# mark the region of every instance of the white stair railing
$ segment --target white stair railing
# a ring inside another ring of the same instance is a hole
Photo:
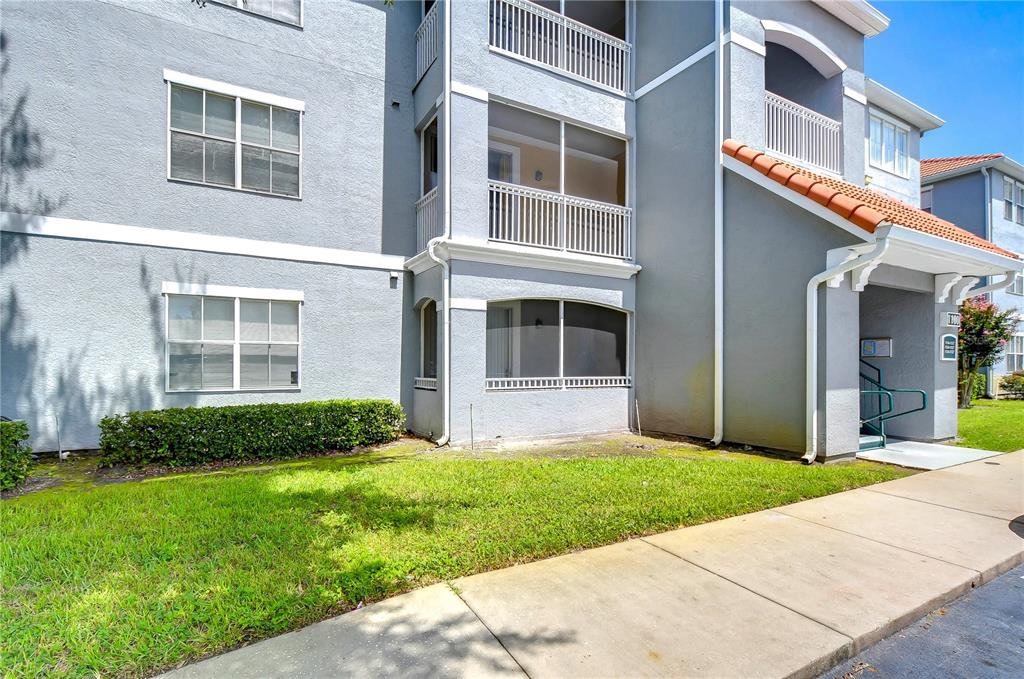
[[[629,92],[629,67],[631,48],[629,43],[568,17],[526,0],[490,0],[490,44],[493,48],[538,64],[563,71],[578,78],[592,82],[622,93]]]
[[[415,205],[417,232],[417,252],[425,250],[430,240],[441,235],[441,222],[439,212],[438,189],[435,187],[417,201]]]
[[[842,127],[841,123],[771,92],[765,92],[765,121],[766,145],[768,149],[800,163],[837,175],[842,174]]]
[[[441,39],[441,23],[438,8],[442,2],[438,0],[425,15],[415,34],[416,50],[416,77],[417,83],[436,59],[439,52]]]
[[[579,253],[627,259],[631,259],[631,208],[497,181],[489,181],[489,236],[491,240],[556,249]]]

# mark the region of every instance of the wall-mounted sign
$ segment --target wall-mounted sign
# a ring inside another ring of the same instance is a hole
[[[869,339],[861,339],[860,344],[860,356],[866,358],[888,358],[892,357],[892,338],[873,338]]]
[[[943,312],[943,327],[954,327],[959,328],[961,323],[961,316],[959,312]]]
[[[940,359],[944,361],[953,361],[957,360],[957,335],[953,334],[945,334],[940,337]]]

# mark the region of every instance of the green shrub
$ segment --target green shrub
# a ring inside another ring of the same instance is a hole
[[[0,490],[10,490],[22,482],[27,477],[32,460],[32,449],[23,442],[29,437],[28,425],[23,421],[0,421]]]
[[[976,374],[972,389],[972,400],[978,400],[986,397],[987,393],[987,374],[980,372]]]
[[[1000,382],[1000,387],[1010,398],[1024,398],[1024,371],[1019,371],[1002,376]]]
[[[100,423],[101,464],[138,465],[152,463],[180,466],[227,460],[277,459],[324,451],[343,450],[395,440],[402,431],[405,417],[400,405],[386,400],[336,400],[331,401],[172,409],[134,412],[103,418]]]

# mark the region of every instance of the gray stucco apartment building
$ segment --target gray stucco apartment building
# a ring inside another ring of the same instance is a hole
[[[203,8],[189,2],[0,0],[3,37],[2,345],[0,349],[0,413],[28,420],[37,450],[95,448],[101,416],[135,409],[356,397],[389,398],[404,404],[410,429],[442,443],[637,429],[746,443],[828,460],[853,455],[878,423],[872,384],[922,390],[927,406],[890,424],[890,435],[935,441],[955,434],[955,361],[945,354],[958,300],[1006,285],[1022,263],[1011,253],[918,209],[920,135],[942,121],[864,76],[864,40],[885,29],[889,21],[865,1],[727,2],[461,0],[447,1],[209,0]],[[896,409],[914,409],[915,403],[900,391]]]

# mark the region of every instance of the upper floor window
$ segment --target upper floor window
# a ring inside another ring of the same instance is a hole
[[[870,127],[869,138],[869,160],[871,165],[889,172],[905,177],[909,174],[908,152],[909,148],[909,129],[900,125],[889,119],[876,114],[871,114],[869,122]]]
[[[268,17],[284,22],[300,26],[302,25],[303,11],[303,0],[215,0],[220,3],[236,7],[242,10]]]
[[[1008,221],[1014,221],[1014,205],[1016,205],[1016,223],[1024,225],[1024,184],[1013,182],[1009,177],[1004,177],[1003,191],[1004,207],[1004,218]]]
[[[164,73],[169,82],[168,177],[172,179],[292,197],[301,195],[301,103],[195,77]]]
[[[921,190],[920,197],[920,206],[921,210],[926,212],[931,213],[933,208],[933,187],[926,187]]]
[[[1024,295],[1024,274],[1018,274],[1015,275],[1014,281],[1007,289],[1008,294],[1020,295]]]

